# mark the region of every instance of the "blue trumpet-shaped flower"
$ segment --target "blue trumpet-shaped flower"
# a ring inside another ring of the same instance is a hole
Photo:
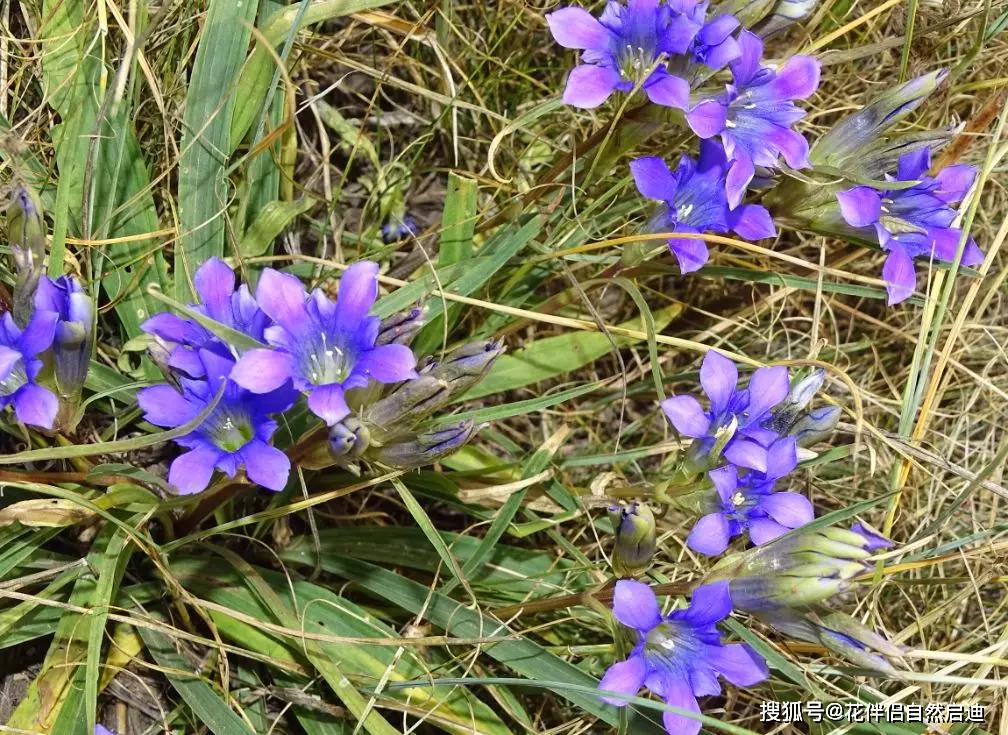
[[[764,660],[747,644],[723,643],[715,624],[728,616],[732,609],[728,582],[722,581],[703,586],[694,591],[689,607],[662,617],[655,594],[648,585],[633,580],[619,580],[615,588],[613,612],[619,622],[636,633],[635,644],[628,658],[611,666],[598,685],[602,691],[632,696],[645,686],[670,705],[691,712],[700,713],[697,697],[721,694],[719,675],[738,686],[751,686],[767,678],[768,669]],[[670,735],[695,735],[701,728],[700,720],[666,711],[663,716],[664,724]],[[626,705],[625,700],[602,696],[616,707]]]
[[[728,165],[723,148],[716,140],[701,141],[698,162],[684,155],[674,173],[660,157],[639,158],[631,162],[630,166],[638,191],[647,198],[659,201],[662,205],[649,223],[648,229],[654,232],[699,233],[724,233],[732,230],[745,239],[758,239],[775,236],[775,229],[770,214],[763,206],[743,203],[734,209],[729,208],[725,188]],[[709,260],[708,248],[702,239],[674,237],[668,240],[669,248],[675,256],[683,274],[697,270]]]
[[[232,375],[234,381],[253,393],[270,393],[289,381],[300,391],[308,393],[308,408],[331,427],[350,413],[344,394],[345,390],[366,387],[370,382],[393,383],[416,377],[416,359],[408,346],[395,343],[375,345],[382,321],[368,313],[377,297],[377,263],[364,261],[349,267],[341,278],[338,297],[335,303],[320,290],[307,294],[302,283],[293,276],[269,269],[262,274],[256,293],[258,303],[275,324],[265,330],[266,341],[276,349],[252,349],[241,356]]]
[[[740,204],[758,166],[775,168],[781,155],[790,167],[797,169],[807,167],[809,146],[804,137],[793,129],[793,125],[805,116],[805,111],[795,105],[794,100],[807,98],[817,89],[819,82],[819,62],[810,56],[794,55],[777,71],[761,65],[763,43],[759,37],[747,30],[738,35],[741,55],[730,64],[733,80],[722,96],[701,102],[687,113],[687,122],[702,139],[720,135],[731,166],[725,181],[729,206],[734,208]]]
[[[13,405],[17,418],[25,424],[52,430],[58,411],[58,400],[52,392],[37,384],[36,379],[44,363],[37,356],[49,349],[53,342],[59,315],[52,311],[43,311],[36,309],[24,329],[20,329],[9,312],[4,313],[0,319],[0,409]]]
[[[545,16],[555,40],[563,47],[582,50],[582,63],[571,71],[563,97],[565,102],[577,107],[592,108],[599,106],[615,91],[629,92],[639,83],[650,100],[657,104],[686,109],[690,91],[687,80],[669,72],[662,58],[688,53],[697,34],[703,27],[703,13],[696,14],[696,1],[688,0],[666,4],[656,0],[628,0],[627,5],[611,0],[598,20],[582,7],[573,6],[559,9]],[[713,32],[710,40],[717,40]]]
[[[700,369],[700,383],[709,400],[709,409],[705,410],[697,399],[688,395],[672,396],[661,403],[663,411],[679,433],[695,440],[691,452],[698,460],[711,464],[722,457],[732,464],[764,473],[768,471],[768,446],[779,437],[776,432],[762,425],[775,407],[788,396],[790,379],[784,366],[764,367],[756,370],[745,388],[738,388],[738,369],[729,358],[711,350],[706,354]]]
[[[972,185],[976,175],[976,168],[962,163],[946,167],[934,177],[926,175],[931,163],[930,148],[924,148],[904,155],[899,160],[897,176],[887,175],[887,180],[895,182],[916,182],[911,187],[880,190],[865,186],[858,186],[837,194],[842,216],[847,223],[857,228],[865,228],[888,254],[883,269],[890,305],[908,299],[917,284],[913,258],[922,256],[950,262],[954,261],[962,234],[961,229],[952,225],[957,213],[951,205],[962,200]],[[971,237],[967,237],[960,263],[968,266],[979,265],[985,256]]]
[[[236,288],[236,276],[233,270],[220,258],[210,258],[198,269],[194,277],[194,286],[201,303],[191,306],[194,310],[225,326],[260,342],[264,341],[264,332],[270,321],[268,316],[263,312],[245,284]],[[153,335],[165,346],[169,354],[168,364],[173,369],[191,377],[202,377],[203,364],[198,354],[200,349],[209,349],[224,357],[236,357],[242,352],[238,346],[228,344],[197,322],[168,312],[163,312],[148,319],[140,328]]]
[[[748,530],[753,543],[760,546],[814,519],[814,510],[809,500],[802,495],[792,492],[774,492],[776,482],[797,467],[797,445],[794,437],[782,437],[769,446],[767,454],[767,470],[763,472],[750,471],[740,477],[737,467],[730,465],[712,470],[709,475],[718,494],[718,509],[700,518],[687,539],[687,544],[694,550],[707,555],[717,555],[724,552],[732,538]]]
[[[52,346],[55,376],[60,392],[67,397],[80,392],[85,380],[92,349],[94,312],[91,299],[74,277],[62,276],[54,280],[44,275],[39,281],[34,300],[36,310],[52,312],[58,315]]]
[[[151,386],[138,392],[138,402],[148,422],[160,427],[175,428],[191,422],[207,409],[220,393],[220,398],[211,411],[195,429],[174,441],[190,450],[175,459],[170,466],[169,482],[183,494],[199,493],[207,487],[216,468],[232,478],[243,467],[250,481],[279,492],[286,484],[290,468],[288,456],[269,443],[278,424],[269,417],[291,407],[299,395],[288,383],[264,394],[257,394],[242,388],[228,377],[234,368],[233,361],[209,349],[198,349],[193,353],[201,363],[201,379],[180,377],[180,392],[168,385]]]

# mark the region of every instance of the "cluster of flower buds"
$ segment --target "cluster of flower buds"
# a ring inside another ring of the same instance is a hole
[[[70,275],[52,279],[45,275],[46,235],[42,211],[36,195],[24,186],[16,191],[7,211],[7,230],[16,272],[12,309],[0,316],[0,407],[13,406],[17,418],[25,424],[45,429],[71,430],[76,427],[78,406],[94,344],[94,310],[92,301],[77,280]]]
[[[422,423],[486,374],[501,349],[497,342],[462,348],[442,363],[426,362],[418,366],[409,344],[422,325],[422,310],[417,307],[383,320],[370,313],[378,293],[378,265],[364,260],[351,266],[343,273],[335,302],[319,289],[308,293],[299,278],[269,268],[262,273],[254,295],[246,285],[237,286],[235,272],[220,259],[210,259],[197,270],[193,281],[201,302],[188,307],[196,319],[161,312],[141,326],[151,335],[150,353],[166,374],[166,383],[143,389],[137,397],[149,423],[168,428],[194,424],[189,432],[175,441],[190,450],[172,461],[168,479],[182,494],[204,491],[217,469],[232,477],[242,468],[250,481],[275,491],[286,486],[291,466],[290,456],[272,444],[278,417],[303,399],[306,408],[326,425],[326,433],[308,431],[303,438],[307,446],[291,446],[291,453],[308,470],[338,464],[352,468],[361,459],[396,467],[414,467],[432,462],[460,448],[475,432],[471,422],[457,427]]]
[[[888,674],[895,673],[891,661],[903,655],[903,649],[886,640],[847,614],[828,608],[825,603],[849,590],[857,578],[870,574],[871,568],[869,561],[875,552],[891,547],[891,542],[862,524],[857,524],[849,530],[833,527],[806,531],[800,530],[765,545],[726,556],[717,563],[705,579],[705,583],[727,580],[734,609],[754,615],[781,633],[794,638],[820,644],[861,667]]]
[[[352,469],[360,459],[393,468],[410,468],[430,464],[452,453],[469,441],[477,429],[473,421],[450,422],[450,418],[438,419],[436,414],[458,399],[487,374],[503,350],[502,343],[492,340],[466,344],[447,354],[442,360],[426,359],[418,366],[417,376],[395,385],[380,395],[370,392],[353,414],[330,428],[327,458],[316,452],[314,461],[324,464],[338,464]],[[398,332],[406,343],[415,331],[401,326],[418,320],[416,309],[389,317],[384,323],[380,335]]]

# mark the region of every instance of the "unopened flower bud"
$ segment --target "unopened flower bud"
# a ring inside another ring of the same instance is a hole
[[[890,659],[899,659],[904,655],[905,649],[887,640],[849,615],[839,612],[831,612],[821,607],[811,610],[779,610],[769,614],[757,615],[760,619],[771,625],[779,632],[791,638],[819,644],[841,657],[860,667],[891,676],[899,676]]]
[[[357,417],[350,415],[331,427],[329,431],[329,450],[332,456],[339,459],[343,459],[360,457],[368,447],[370,443],[370,431]]]
[[[409,345],[412,340],[424,325],[423,314],[423,309],[418,306],[411,309],[396,313],[382,320],[375,342],[376,345],[395,344]]]
[[[407,436],[369,451],[367,456],[387,466],[401,469],[414,468],[433,463],[455,452],[467,443],[475,433],[477,427],[471,420],[462,422],[419,434]]]
[[[419,228],[415,219],[409,215],[395,216],[397,215],[390,215],[387,221],[382,225],[381,230],[382,239],[384,243],[389,244],[400,241],[408,237],[415,236]]]
[[[800,447],[808,447],[828,438],[834,433],[842,412],[838,406],[824,406],[807,412],[797,420],[791,428],[791,432]]]
[[[451,391],[447,382],[431,375],[422,375],[418,378],[406,381],[401,384],[390,393],[367,408],[364,415],[369,424],[384,432],[399,432],[406,431],[420,421],[448,403],[451,397]]]
[[[46,229],[40,204],[35,194],[24,186],[17,189],[7,209],[7,237],[14,258],[16,277],[13,296],[12,315],[19,326],[23,327],[30,321],[34,308],[34,296],[43,273],[47,248]]]
[[[614,529],[615,541],[612,556],[613,571],[620,577],[636,577],[648,569],[656,551],[656,523],[651,509],[645,504],[635,502],[628,505],[610,506],[608,513]]]
[[[494,340],[468,343],[448,354],[443,360],[431,363],[421,369],[424,374],[442,379],[450,385],[452,396],[459,396],[478,382],[488,373],[499,356],[503,353],[505,348],[501,342]]]
[[[947,76],[948,70],[943,69],[918,77],[884,93],[863,108],[843,119],[813,145],[809,157],[814,166],[830,166],[857,177],[873,179],[880,179],[889,169],[865,170],[866,162],[873,159],[880,147],[885,145],[885,133],[932,94]]]
[[[771,12],[779,0],[723,0],[714,5],[708,12],[708,17],[715,18],[723,14],[734,15],[744,27],[753,28]]]
[[[867,562],[873,551],[891,544],[888,540],[858,525],[851,530],[832,527],[818,530],[794,532],[762,546],[725,557],[713,569],[706,581],[729,580],[732,599],[736,609],[754,613],[782,608],[801,607],[821,602],[848,589],[853,579],[870,569]]]
[[[812,372],[800,379],[792,382],[790,388],[788,396],[776,406],[772,410],[770,417],[764,422],[764,426],[771,429],[781,436],[789,435],[793,426],[798,419],[800,414],[811,402],[823,385],[825,380],[825,371],[821,368],[815,368]]]

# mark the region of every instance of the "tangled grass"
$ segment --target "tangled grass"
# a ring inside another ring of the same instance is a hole
[[[38,191],[48,218],[50,274],[74,273],[98,291],[97,345],[87,386],[87,409],[74,434],[29,431],[4,414],[0,546],[0,641],[4,654],[0,732],[78,734],[102,722],[119,733],[512,733],[658,732],[661,712],[638,700],[631,716],[600,703],[592,688],[619,651],[608,610],[612,529],[603,511],[613,498],[648,498],[680,444],[657,405],[662,393],[693,392],[700,356],[712,347],[756,364],[826,365],[828,399],[845,410],[832,444],[797,472],[791,484],[825,514],[866,519],[899,544],[849,596],[845,609],[908,652],[902,677],[866,675],[818,646],[785,639],[742,617],[773,670],[767,683],[706,700],[704,725],[711,732],[925,732],[926,724],[768,724],[759,716],[764,701],[979,702],[987,707],[983,725],[935,725],[935,732],[1004,732],[1008,634],[1005,458],[1008,385],[1008,268],[1000,251],[1008,231],[1004,124],[1008,118],[1008,5],[998,0],[826,2],[766,45],[768,58],[813,52],[823,64],[823,80],[801,129],[811,139],[900,80],[946,66],[950,77],[903,126],[916,132],[958,126],[939,160],[971,162],[984,172],[973,210],[963,210],[987,259],[952,282],[948,269],[925,263],[915,299],[887,308],[877,249],[785,228],[773,242],[708,237],[713,260],[699,273],[681,277],[661,239],[639,235],[648,215],[622,160],[591,155],[615,118],[630,141],[647,123],[633,104],[586,112],[563,106],[557,97],[572,58],[552,42],[542,16],[554,6],[513,0],[471,4],[377,0],[258,1],[22,0],[2,4],[1,180]],[[486,425],[466,448],[422,471],[298,472],[279,495],[227,483],[203,496],[173,497],[162,481],[175,450],[142,421],[135,390],[156,378],[138,324],[170,300],[188,300],[187,272],[216,238],[239,271],[250,277],[265,265],[283,266],[332,292],[343,264],[365,257],[382,265],[381,287],[403,308],[420,296],[441,315],[420,333],[418,354],[438,354],[470,340],[502,339],[510,352],[452,411]],[[648,577],[669,592],[684,593],[712,564],[684,544],[695,517],[673,507],[658,517],[658,553]],[[679,155],[682,132],[657,132],[639,154]],[[409,213],[416,223],[408,237],[385,245],[380,225]],[[0,276],[8,293],[16,274],[6,258]],[[585,160],[597,174],[590,179],[569,163]],[[204,156],[204,138],[226,147]]]

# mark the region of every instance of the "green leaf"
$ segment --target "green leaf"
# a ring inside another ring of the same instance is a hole
[[[237,250],[242,257],[249,258],[263,255],[268,252],[273,242],[290,224],[295,218],[311,209],[315,202],[307,197],[293,202],[279,201],[271,201],[262,208],[243,236]]]
[[[232,148],[231,125],[235,109],[239,82],[258,5],[258,0],[210,0],[201,35],[186,97],[178,176],[179,238],[175,253],[175,286],[177,300],[187,303],[192,300],[191,275],[207,258],[224,255],[226,210],[230,199],[226,170]],[[239,109],[254,107],[243,97]]]
[[[246,723],[211,686],[192,673],[193,665],[178,652],[168,636],[149,628],[137,628],[148,651],[157,664],[169,670],[164,673],[168,680],[195,714],[199,723],[206,726],[214,735],[256,735]]]
[[[613,348],[608,336],[598,332],[578,331],[534,341],[514,353],[502,355],[486,377],[465,395],[466,400],[515,389],[567,374],[607,354]],[[653,314],[655,329],[660,331],[682,311],[681,305],[673,304]],[[640,318],[635,318],[619,326],[625,329],[640,329]],[[633,343],[637,339],[624,336],[615,336],[614,341],[621,346]]]
[[[478,187],[476,181],[450,172],[442,219],[442,228],[439,253],[439,265],[443,267],[463,262],[471,256],[473,251],[473,238],[475,230]]]

